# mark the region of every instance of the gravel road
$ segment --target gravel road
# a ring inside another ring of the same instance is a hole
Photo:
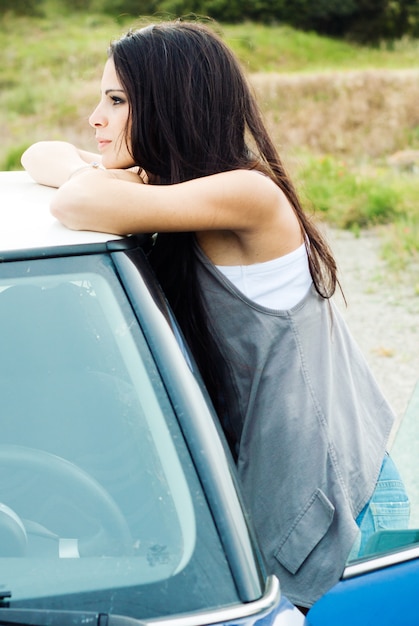
[[[340,272],[340,278],[347,302],[346,308],[340,296],[335,296],[336,301],[365,356],[381,388],[400,420],[406,411],[419,378],[419,296],[409,280],[388,280],[385,263],[380,257],[380,237],[373,231],[364,232],[357,238],[350,232],[330,230],[327,235],[336,257]]]

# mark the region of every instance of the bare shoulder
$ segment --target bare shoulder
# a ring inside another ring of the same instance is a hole
[[[254,213],[260,228],[263,217],[267,228],[270,222],[278,224],[278,221],[295,219],[295,212],[285,194],[279,186],[268,176],[256,170],[238,170],[229,173],[232,190],[240,199],[242,209],[249,211],[249,217]]]
[[[266,175],[256,170],[239,169],[213,175],[199,180],[204,194],[222,204],[226,204],[243,214],[247,213],[250,220],[253,213],[259,217],[263,215],[267,218],[278,214],[278,210],[292,210],[287,199],[279,186]]]
[[[224,265],[244,265],[266,261],[279,257],[297,248],[302,242],[301,229],[295,211],[279,186],[268,177],[254,170],[236,170],[208,177],[207,184],[215,189],[210,195],[214,193],[217,197],[218,206],[222,208],[224,231],[220,228],[205,232],[201,232],[198,238],[202,247],[214,263]]]
[[[273,182],[269,176],[257,170],[251,170],[239,169],[237,170],[233,170],[214,175],[214,179],[217,178],[220,182],[223,181],[227,184],[232,186],[232,189],[239,192],[244,195],[254,190],[254,192],[261,193],[268,196],[273,195],[277,196],[280,191],[278,186]]]

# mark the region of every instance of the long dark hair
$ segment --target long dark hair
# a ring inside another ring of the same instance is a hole
[[[171,184],[234,169],[256,169],[268,175],[285,193],[293,208],[306,238],[310,269],[315,287],[322,297],[328,298],[334,293],[337,282],[335,261],[322,235],[303,210],[293,185],[269,136],[254,97],[235,57],[218,35],[202,23],[177,21],[157,24],[129,33],[111,45],[110,54],[114,61],[117,74],[126,92],[130,105],[130,125],[128,130],[133,160],[146,171],[152,184]],[[196,276],[193,233],[167,233],[158,235],[150,260],[189,343],[216,408],[221,412],[222,382],[218,378],[217,360],[221,358],[202,299]]]

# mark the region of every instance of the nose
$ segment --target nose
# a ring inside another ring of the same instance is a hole
[[[107,120],[106,118],[101,111],[101,105],[99,104],[94,110],[89,117],[89,124],[94,128],[103,127],[107,125]]]

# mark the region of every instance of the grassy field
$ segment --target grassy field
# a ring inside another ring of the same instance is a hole
[[[383,251],[393,272],[405,272],[406,268],[417,270],[419,258],[419,213],[417,203],[419,192],[419,72],[417,65],[419,42],[399,41],[391,47],[365,48],[307,33],[299,33],[286,26],[269,27],[251,24],[237,25],[214,25],[239,57],[259,98],[267,123],[292,174],[297,180],[308,209],[335,226],[357,230],[368,227],[380,227],[383,239]],[[0,68],[0,169],[16,169],[20,168],[20,155],[29,144],[40,139],[65,139],[87,149],[96,149],[87,119],[98,98],[100,79],[108,43],[132,26],[141,25],[143,21],[126,18],[113,19],[102,15],[69,14],[64,17],[55,10],[53,2],[45,18],[17,18],[7,14],[0,17],[0,47],[3,61]],[[419,293],[418,278],[415,288]]]

